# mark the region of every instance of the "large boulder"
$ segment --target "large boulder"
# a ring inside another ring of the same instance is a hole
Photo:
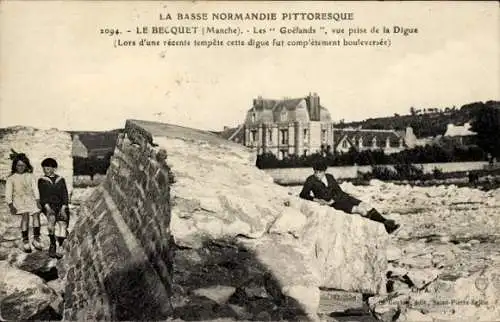
[[[387,234],[382,225],[356,215],[352,215],[291,196],[286,188],[276,185],[267,174],[256,169],[251,153],[240,146],[206,135],[201,136],[192,133],[180,135],[179,129],[170,127],[164,135],[155,129],[152,142],[167,151],[167,163],[173,175],[170,193],[172,201],[170,229],[176,244],[184,250],[177,252],[174,279],[177,273],[191,269],[207,270],[204,278],[190,274],[177,278],[177,290],[182,290],[186,294],[196,291],[195,285],[200,282],[204,283],[203,289],[215,292],[210,298],[226,298],[226,291],[233,287],[245,293],[251,293],[247,285],[259,281],[253,287],[266,289],[267,295],[277,303],[295,303],[307,316],[317,312],[320,298],[320,287],[373,294],[383,292],[385,283]],[[236,259],[242,252],[251,257],[248,264],[242,265]],[[213,285],[205,285],[209,279],[225,286],[223,294]],[[267,274],[272,277],[274,287],[264,286]],[[217,251],[209,250],[213,243],[225,245]]]
[[[318,267],[313,253],[298,240],[290,236],[281,237],[275,236],[265,236],[267,237],[254,240],[241,241],[243,245],[254,252],[256,258],[266,271],[270,272],[274,278],[279,289],[278,296],[282,295],[287,298],[293,299],[304,312],[309,315],[314,314],[318,311],[320,298],[320,283]]]
[[[321,206],[304,200],[301,205],[302,212],[309,218],[301,237],[302,243],[314,253],[320,273],[320,283],[322,287],[372,294],[377,294],[385,292],[385,275],[387,268],[386,248],[388,244],[388,235],[385,231],[384,226],[379,223],[365,219],[360,216],[347,214],[329,207]]]
[[[49,257],[48,255],[48,251],[35,251],[31,253],[25,253],[18,249],[13,249],[10,253],[7,260],[12,266],[31,273],[36,275],[47,281],[53,280],[57,278],[57,270],[56,268],[57,260]]]
[[[166,138],[155,138],[155,143],[165,148],[169,152],[167,161],[175,178],[175,183],[171,186],[172,206],[171,230],[178,245],[188,247],[200,247],[202,238],[211,240],[232,238],[236,236],[244,236],[250,238],[258,238],[263,236],[267,231],[270,225],[280,214],[285,208],[284,203],[288,197],[287,192],[273,183],[271,178],[258,171],[249,163],[250,155],[240,147],[227,147],[210,144],[202,141],[194,142],[186,140]]]
[[[0,308],[1,318],[5,320],[26,320],[44,311],[57,297],[56,292],[46,285],[40,277],[16,268],[5,262],[0,262]]]

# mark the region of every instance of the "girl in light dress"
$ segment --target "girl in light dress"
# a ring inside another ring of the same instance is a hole
[[[23,244],[23,250],[28,253],[32,251],[29,241],[29,229],[30,217],[32,218],[33,236],[32,244],[35,249],[42,250],[42,246],[40,238],[40,211],[39,194],[36,180],[32,173],[33,169],[28,158],[24,153],[16,154],[12,157],[12,164],[11,173],[6,182],[5,198],[12,215],[21,216],[21,224],[20,226]]]

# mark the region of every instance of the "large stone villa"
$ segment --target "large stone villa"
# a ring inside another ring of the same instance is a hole
[[[353,148],[359,151],[370,150],[382,150],[387,154],[396,153],[406,148],[405,138],[406,134],[392,130],[357,129],[347,128],[342,129],[336,128],[331,118],[330,111],[320,104],[320,97],[315,93],[305,97],[278,99],[264,99],[260,97],[253,100],[253,105],[247,112],[244,125],[244,145],[256,149],[258,154],[271,153],[282,159],[292,154],[303,155],[319,152],[330,152],[339,153],[346,152]]]

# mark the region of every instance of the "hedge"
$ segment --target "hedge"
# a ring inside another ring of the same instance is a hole
[[[256,166],[261,169],[282,168],[311,167],[314,160],[319,157],[323,157],[327,160],[328,166],[373,165],[403,164],[422,163],[470,162],[473,161],[487,161],[487,154],[480,148],[475,146],[469,147],[456,147],[446,148],[439,146],[429,146],[428,146],[405,150],[394,154],[385,154],[382,150],[357,152],[356,150],[352,150],[346,153],[335,154],[329,153],[318,153],[305,156],[292,155],[282,160],[278,160],[274,154],[270,153],[261,154],[257,157]]]

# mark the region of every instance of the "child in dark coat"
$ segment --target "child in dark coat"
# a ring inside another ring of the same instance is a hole
[[[69,219],[69,200],[67,188],[64,178],[56,174],[55,172],[58,166],[57,161],[51,158],[46,158],[41,164],[43,168],[44,176],[38,180],[38,187],[42,209],[48,220],[48,229],[50,241],[49,256],[55,258],[61,258],[62,254],[57,252],[56,237],[60,247],[62,246],[67,236],[67,230]]]
[[[385,218],[374,208],[343,191],[333,176],[326,173],[327,165],[325,160],[321,159],[316,161],[313,166],[314,174],[307,178],[300,195],[301,198],[317,202],[323,205],[327,205],[350,214],[355,213],[374,221],[382,223],[389,234],[392,233],[400,227],[394,221]]]

